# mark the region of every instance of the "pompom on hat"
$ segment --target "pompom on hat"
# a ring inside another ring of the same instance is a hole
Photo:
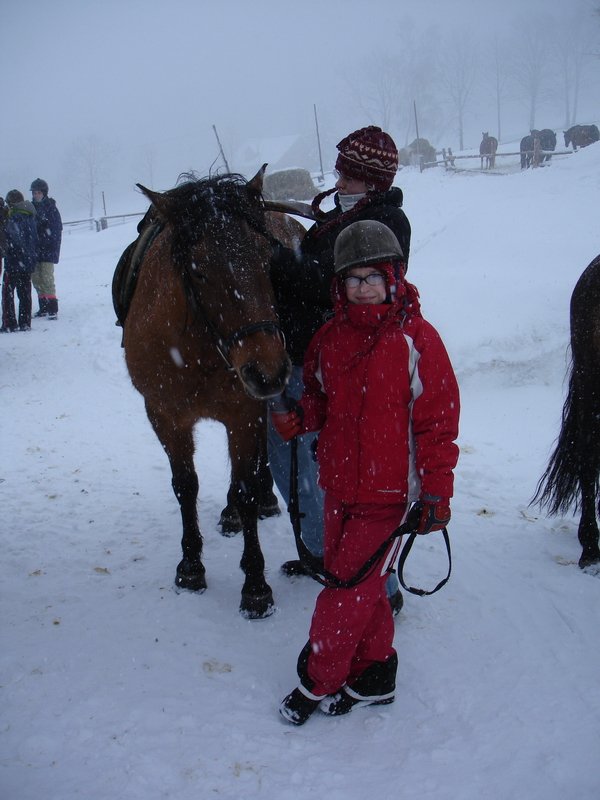
[[[392,138],[380,128],[375,126],[369,126],[353,132],[339,142],[337,146],[339,153],[336,161],[335,168],[338,172],[350,178],[361,180],[380,191],[387,191],[391,186],[398,168],[398,150]]]

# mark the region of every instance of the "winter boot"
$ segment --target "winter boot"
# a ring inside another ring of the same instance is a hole
[[[327,715],[336,716],[346,714],[356,707],[363,707],[371,705],[385,705],[394,702],[395,696],[395,680],[398,662],[397,655],[395,651],[386,662],[374,662],[357,679],[353,681],[352,686],[346,685],[335,695],[325,698],[319,705],[320,710]]]
[[[283,718],[293,724],[298,726],[304,724],[318,707],[325,697],[312,695],[305,687],[299,686],[286,696],[279,707],[279,711]]]
[[[58,302],[57,298],[49,298],[47,301],[47,307],[48,319],[55,320],[57,319],[58,309]]]
[[[400,590],[396,590],[393,595],[387,597],[390,604],[392,614],[395,618],[399,614],[403,606],[403,602],[404,602],[402,593]]]
[[[46,298],[39,297],[39,310],[33,316],[37,318],[44,317],[48,315],[48,299]]]

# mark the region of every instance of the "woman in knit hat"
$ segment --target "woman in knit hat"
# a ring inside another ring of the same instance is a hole
[[[337,144],[338,155],[335,166],[337,181],[334,188],[315,197],[312,204],[318,221],[308,230],[297,252],[280,246],[274,253],[271,265],[271,276],[277,301],[277,309],[293,369],[283,402],[298,400],[303,391],[302,370],[305,353],[313,335],[333,312],[331,286],[334,274],[334,243],[339,233],[350,224],[362,220],[375,220],[388,226],[396,236],[402,249],[405,271],[408,264],[411,231],[410,224],[402,208],[403,194],[401,188],[392,186],[398,167],[398,151],[391,136],[375,125],[355,130]],[[317,483],[317,467],[313,457],[314,433],[298,437],[298,478],[299,502],[302,515],[302,539],[315,558],[323,560],[323,494]],[[290,445],[279,437],[269,424],[269,460],[275,483],[287,504],[289,500]],[[394,574],[388,582],[388,593],[395,613],[400,610],[403,600]],[[309,574],[300,560],[291,560],[281,566],[286,575]],[[322,200],[334,193],[334,208],[326,213],[319,210]]]

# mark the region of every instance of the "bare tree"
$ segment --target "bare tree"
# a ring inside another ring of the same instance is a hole
[[[401,44],[393,53],[370,55],[361,61],[355,73],[346,76],[346,82],[358,106],[370,122],[380,125],[385,129],[402,131],[401,141],[406,145],[414,130],[413,101],[417,101],[423,130],[429,130],[432,125],[437,127],[440,115],[434,111],[437,104],[434,96],[436,60],[432,57],[431,41],[434,37],[431,28],[417,34],[414,24],[410,19],[403,22],[400,38]]]
[[[495,35],[491,47],[491,62],[493,67],[496,111],[497,123],[496,137],[501,141],[502,135],[502,114],[503,102],[506,98],[507,93],[506,89],[509,82],[509,77],[506,67],[506,45],[498,39],[498,35]],[[490,79],[484,74],[485,81]]]
[[[520,26],[521,33],[515,44],[512,73],[518,92],[528,108],[529,129],[535,129],[536,115],[538,106],[547,83],[552,67],[550,56],[549,40],[544,18],[534,16],[523,20]]]
[[[75,195],[86,202],[88,206],[90,218],[94,218],[96,205],[101,185],[107,180],[111,161],[114,154],[113,148],[106,142],[94,135],[81,136],[72,145],[68,153],[66,168],[66,181]]]
[[[447,104],[449,103],[459,139],[459,150],[464,149],[464,137],[465,119],[474,90],[478,63],[478,47],[467,32],[457,32],[448,38],[442,48],[440,59],[440,70],[439,75],[440,83],[445,91]]]
[[[580,8],[572,14],[555,21],[552,39],[553,48],[556,54],[557,77],[563,91],[564,124],[567,129],[576,122],[577,116],[579,97],[586,75],[594,65],[590,57],[594,55],[594,44],[593,40],[597,35],[595,29],[589,27],[589,11]],[[600,14],[600,8],[596,13]]]

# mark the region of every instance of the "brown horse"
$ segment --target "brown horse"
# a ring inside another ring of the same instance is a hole
[[[564,137],[565,147],[572,145],[574,152],[579,147],[585,147],[600,140],[600,133],[598,127],[594,124],[590,125],[575,125],[564,132]]]
[[[179,502],[183,524],[182,559],[176,570],[176,586],[202,592],[207,587],[202,559],[203,542],[197,515],[198,479],[194,465],[193,427],[202,418],[223,422],[227,432],[232,473],[228,499],[236,505],[243,526],[244,546],[240,565],[245,575],[239,611],[250,619],[267,616],[273,611],[273,596],[264,574],[264,560],[257,533],[257,505],[273,485],[266,459],[266,399],[281,392],[289,378],[290,364],[279,328],[268,271],[276,216],[284,237],[282,215],[266,215],[261,194],[265,166],[250,182],[231,174],[200,180],[192,179],[162,194],[138,185],[152,202],[150,217],[158,227],[140,264],[136,289],[123,324],[126,363],[133,385],[143,396],[149,420],[168,457],[171,466],[173,490]]]
[[[498,145],[498,141],[494,136],[489,136],[488,132],[482,132],[482,140],[480,144],[481,168],[483,171],[484,167],[484,158],[485,160],[485,169],[493,169],[495,166],[495,158]]]
[[[600,476],[600,254],[589,265],[579,279],[572,293],[570,305],[571,351],[572,360],[568,391],[563,409],[561,430],[547,469],[540,480],[532,502],[548,508],[549,514],[566,513],[570,507],[582,510],[577,534],[583,550],[578,564],[582,568],[600,564],[599,533],[596,516]]]

